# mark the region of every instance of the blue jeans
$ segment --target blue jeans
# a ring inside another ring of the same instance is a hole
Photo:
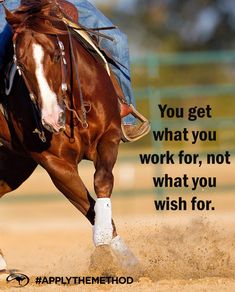
[[[121,86],[128,103],[135,105],[135,101],[133,92],[131,87],[130,72],[130,63],[129,56],[128,41],[127,36],[118,29],[104,31],[104,33],[112,37],[115,41],[111,41],[105,38],[100,38],[100,47],[110,52],[115,61],[117,59],[117,65],[111,64],[110,65]],[[86,0],[77,0],[71,1],[77,7],[79,14],[79,20],[80,24],[89,28],[93,28],[113,26],[112,22],[106,17],[94,6]],[[9,41],[12,35],[11,30],[7,24],[4,29],[0,35],[0,68],[3,63],[6,45]],[[129,115],[124,118],[124,124],[134,124],[135,118],[131,115]]]
[[[1,42],[0,49],[0,70],[4,64],[5,60],[5,59],[7,48],[9,44],[12,37],[12,32],[11,28],[7,23],[4,28],[2,32],[0,34],[0,44]]]

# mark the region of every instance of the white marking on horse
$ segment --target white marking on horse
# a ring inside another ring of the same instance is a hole
[[[33,44],[33,56],[36,66],[36,73],[35,71],[37,81],[38,83],[40,93],[42,100],[42,120],[51,125],[56,129],[58,130],[59,127],[57,123],[58,123],[59,115],[62,111],[57,102],[56,94],[51,89],[46,79],[43,67],[44,52],[42,46],[38,44]]]

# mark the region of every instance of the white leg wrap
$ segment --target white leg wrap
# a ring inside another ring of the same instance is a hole
[[[98,198],[97,200],[94,208],[95,212],[95,222],[93,230],[93,238],[95,246],[103,245],[106,244],[110,244],[112,237],[113,230],[112,223],[112,217],[111,202],[109,198]]]
[[[7,265],[6,264],[6,263],[2,255],[0,253],[0,271],[5,270]]]
[[[128,266],[128,268],[136,266],[139,262],[138,260],[126,244],[118,234],[116,237],[112,239],[111,244],[111,248],[114,253],[118,259],[122,267],[127,268]]]

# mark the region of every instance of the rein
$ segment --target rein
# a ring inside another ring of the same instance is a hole
[[[58,34],[57,37],[57,41],[59,46],[61,57],[61,66],[62,70],[61,71],[62,83],[61,88],[62,86],[63,97],[63,101],[67,109],[68,110],[72,112],[80,123],[81,123],[83,128],[88,128],[88,125],[86,115],[90,110],[91,108],[90,104],[87,104],[84,100],[79,76],[78,67],[75,61],[74,51],[73,46],[71,35],[71,34],[68,27],[67,26],[68,34],[69,38],[70,52],[72,59],[72,61],[74,61],[76,66],[75,67],[76,79],[78,83],[80,101],[81,105],[82,116],[80,117],[75,109],[71,108],[68,103],[66,99],[66,93],[68,89],[67,82],[66,84],[67,68],[67,62],[65,58],[65,52],[63,42],[59,40]],[[87,111],[86,106],[90,106],[88,110]],[[72,69],[72,65],[71,63],[71,67]]]
[[[78,85],[80,102],[81,106],[81,115],[80,119],[79,116],[76,112],[76,116],[77,118],[81,123],[83,128],[88,128],[87,118],[86,116],[87,112],[85,107],[83,95],[81,87],[80,78],[79,74],[78,67],[75,61],[74,49],[73,45],[72,38],[69,28],[66,23],[66,25],[68,33],[70,49],[70,52],[72,60],[73,61],[71,65],[75,62],[75,75]],[[67,108],[69,109],[68,106]]]

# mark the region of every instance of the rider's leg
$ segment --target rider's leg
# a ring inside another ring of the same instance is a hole
[[[6,57],[7,49],[9,45],[10,41],[12,37],[12,32],[11,27],[7,24],[4,28],[2,32],[0,34],[0,41],[1,45],[0,46],[0,70],[1,70],[6,62]]]
[[[101,38],[100,43],[101,48],[105,49],[110,52],[113,58],[117,61],[117,66],[111,63],[110,65],[113,71],[121,86],[128,104],[132,104],[135,105],[135,100],[133,92],[131,87],[130,74],[130,68],[129,53],[127,36],[118,29],[104,31],[104,33],[114,38],[113,42],[105,38]],[[95,7],[86,0],[80,0],[76,5],[78,9],[79,13],[79,22],[83,25],[90,28],[105,27],[113,26],[112,22],[105,16]],[[129,116],[124,117],[124,122],[127,124],[135,124],[135,118],[131,115],[127,115]]]

